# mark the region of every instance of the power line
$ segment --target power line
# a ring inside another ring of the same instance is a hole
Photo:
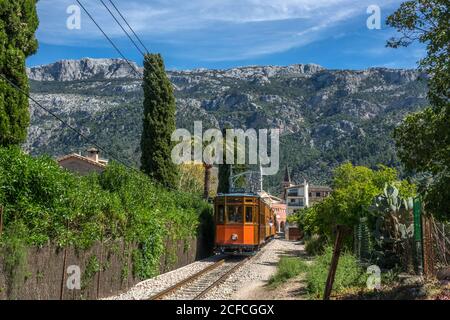
[[[100,0],[103,5],[114,19],[127,36],[136,48],[142,55],[143,56],[145,56],[144,52],[139,47],[133,39],[118,20],[116,17],[109,8],[104,2],[103,0]]]
[[[0,72],[0,77],[10,84],[13,88],[27,97],[37,105],[62,123],[64,125],[84,139],[90,144],[94,146],[100,150],[111,156],[112,158],[128,168],[137,171],[135,168],[130,166],[126,163],[117,157],[111,152],[104,148],[94,141],[91,140],[86,136],[57,115],[50,110],[43,106],[36,100],[30,96],[30,95],[17,85],[1,73]]]
[[[100,26],[92,16],[89,12],[83,5],[79,0],[76,0],[77,2],[83,9],[89,17],[94,23],[104,36],[110,43],[120,55],[127,63],[131,68],[139,77],[140,78],[142,78],[142,76],[139,72],[139,71],[135,69],[135,68],[125,56],[121,51],[114,43],[110,38],[103,30]]]
[[[143,47],[148,54],[149,51],[143,43],[140,38],[135,32],[133,29],[119,10],[113,2],[114,1],[110,0],[109,1],[115,9],[119,14],[124,21],[132,32],[139,42]]]

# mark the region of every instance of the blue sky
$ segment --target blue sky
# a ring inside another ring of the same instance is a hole
[[[417,62],[425,53],[424,47],[420,45],[399,49],[385,48],[386,40],[397,33],[384,24],[386,17],[396,9],[402,1],[393,0],[127,0],[113,0],[151,52],[159,52],[163,54],[168,69],[225,68],[249,65],[286,65],[298,63],[315,63],[331,69],[362,69],[370,67],[414,68]],[[68,17],[67,8],[71,5],[76,4],[76,0],[39,0],[38,5],[40,24],[37,35],[40,45],[38,52],[27,60],[27,66],[41,65],[63,59],[120,57],[85,13],[81,11],[81,30],[69,30],[66,25]],[[110,16],[99,0],[81,0],[98,22],[117,44],[128,59],[141,63],[142,58]],[[378,5],[381,10],[381,30],[369,30],[365,24],[370,14],[366,13],[369,5]]]

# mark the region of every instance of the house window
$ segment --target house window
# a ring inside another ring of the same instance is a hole
[[[294,189],[293,190],[289,190],[288,192],[288,196],[298,196],[298,190]]]
[[[321,195],[321,193],[320,192],[316,192],[316,197],[320,197]]]

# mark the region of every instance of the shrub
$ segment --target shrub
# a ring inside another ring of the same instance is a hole
[[[197,233],[200,219],[206,221],[208,216],[212,216],[211,206],[196,196],[181,192],[169,191],[157,185],[147,176],[137,171],[128,169],[116,163],[110,163],[102,174],[94,174],[84,177],[78,176],[60,168],[56,162],[48,157],[34,158],[23,153],[19,148],[0,148],[0,205],[4,205],[4,230],[6,234],[16,225],[21,224],[23,231],[21,241],[26,245],[41,246],[48,243],[55,243],[62,247],[71,245],[82,249],[91,247],[96,241],[123,239],[129,244],[137,245],[138,249],[133,253],[135,277],[146,278],[155,275],[159,272],[159,261],[163,254],[174,254],[167,249],[166,242],[184,241],[186,250],[189,242]]]
[[[305,241],[305,251],[306,251],[308,255],[312,255],[313,256],[323,253],[324,247],[326,242],[322,239],[324,238],[319,235],[315,234]]]
[[[357,258],[348,252],[343,252],[340,257],[337,269],[333,286],[333,292],[340,292],[345,289],[351,287],[363,285],[366,281],[367,277],[363,269],[359,265]],[[326,246],[323,254],[317,257],[313,264],[309,268],[306,278],[309,293],[315,298],[322,298],[324,291],[332,256],[333,249],[330,246]]]
[[[297,257],[282,257],[279,262],[277,271],[275,275],[270,278],[269,283],[271,286],[275,287],[279,285],[289,279],[294,277],[307,270],[307,267],[304,261]]]

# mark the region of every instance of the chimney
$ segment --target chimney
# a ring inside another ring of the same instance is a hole
[[[87,150],[88,153],[87,158],[96,162],[99,162],[99,150],[95,148],[91,148]]]

